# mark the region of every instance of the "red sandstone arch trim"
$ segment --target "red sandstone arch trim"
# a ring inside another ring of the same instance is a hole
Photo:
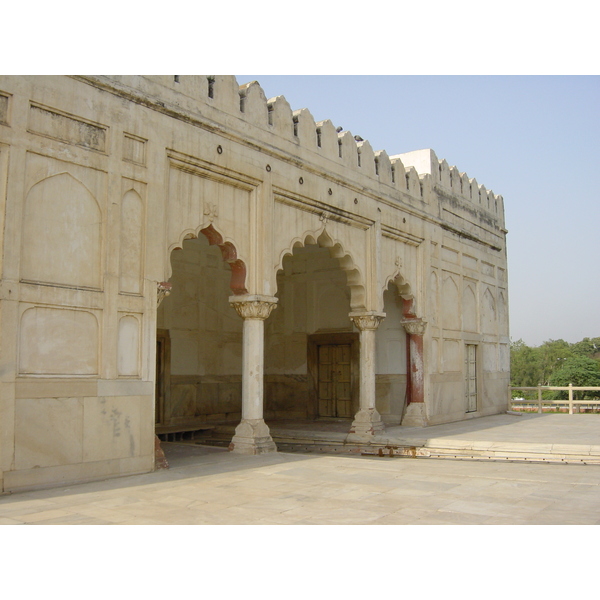
[[[294,248],[309,245],[316,245],[322,248],[328,248],[331,257],[337,259],[339,266],[346,274],[347,284],[351,292],[350,303],[352,311],[362,311],[366,310],[366,292],[361,273],[350,253],[345,250],[342,243],[330,237],[323,227],[319,232],[311,231],[305,231],[302,236],[293,238],[290,246],[281,252],[278,263],[276,267],[276,272],[283,270],[283,261],[286,256],[292,256]]]
[[[407,375],[406,390],[406,407],[414,403],[418,404],[425,402],[424,379],[424,342],[423,338],[424,328],[426,324],[422,317],[418,316],[416,301],[412,288],[398,269],[392,275],[386,279],[382,294],[389,288],[390,282],[396,287],[398,294],[402,300],[402,324],[406,332],[406,371]]]
[[[173,250],[183,248],[183,242],[187,239],[194,239],[198,238],[199,234],[203,234],[211,245],[217,246],[221,251],[223,260],[229,264],[231,269],[231,274],[230,287],[234,295],[240,295],[247,294],[246,281],[247,270],[244,261],[238,258],[237,250],[232,242],[224,240],[223,235],[211,224],[206,227],[201,227],[197,230],[187,230],[183,232],[179,242],[171,246],[169,250],[169,280],[172,275],[172,269],[170,263],[170,256]]]
[[[401,273],[399,269],[397,269],[392,276],[387,278],[381,292],[382,296],[384,292],[388,289],[390,283],[393,283],[397,290],[398,295],[401,297],[403,303],[402,308],[403,319],[417,319],[416,300],[412,288]]]

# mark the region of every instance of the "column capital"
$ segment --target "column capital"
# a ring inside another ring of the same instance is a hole
[[[401,321],[401,323],[404,327],[407,332],[411,335],[418,335],[423,336],[426,330],[427,322],[421,319],[410,319]]]
[[[157,306],[159,306],[164,298],[170,295],[172,287],[172,284],[167,282],[157,282]]]
[[[268,318],[273,310],[276,306],[278,301],[276,297],[261,295],[240,295],[229,297],[229,302],[241,318],[246,319],[255,319],[264,320]]]
[[[358,329],[362,331],[367,330],[376,330],[383,319],[384,319],[387,314],[373,311],[371,312],[352,312],[348,315]]]

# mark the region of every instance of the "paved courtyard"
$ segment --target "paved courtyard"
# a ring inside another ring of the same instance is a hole
[[[0,497],[0,524],[315,524],[388,524],[600,524],[600,466],[488,461],[280,453],[246,457],[231,454],[224,449],[165,443],[172,468],[148,474],[44,490],[33,491]]]

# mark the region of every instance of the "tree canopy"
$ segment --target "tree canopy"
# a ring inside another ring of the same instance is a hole
[[[556,340],[549,340],[537,347],[527,346],[522,339],[511,343],[511,385],[533,387],[540,385],[548,385],[561,386],[571,383],[575,386],[600,386],[600,337],[591,338],[587,337],[581,341],[571,344],[562,339]]]
[[[570,384],[583,387],[600,386],[600,364],[598,361],[588,357],[579,355],[574,355],[564,361],[564,364],[551,375],[549,384],[552,386],[567,386]],[[582,399],[588,397],[595,397],[599,393],[591,391],[575,392],[575,396]],[[567,398],[568,392],[564,391],[557,391],[556,396],[560,398]]]

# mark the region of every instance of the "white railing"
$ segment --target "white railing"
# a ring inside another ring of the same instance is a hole
[[[577,407],[578,412],[582,405],[591,406],[600,406],[600,399],[578,400],[573,400],[573,391],[595,391],[600,392],[600,387],[581,387],[570,385],[565,387],[551,386],[521,387],[522,386],[508,386],[508,410],[511,411],[518,406],[518,407],[537,405],[538,413],[542,414],[544,405],[548,405],[558,407],[568,407],[568,414],[574,414],[574,407]],[[543,391],[568,391],[568,400],[554,400],[543,399],[542,394]],[[537,400],[528,400],[512,398],[512,390],[527,391],[533,391],[537,390]]]

